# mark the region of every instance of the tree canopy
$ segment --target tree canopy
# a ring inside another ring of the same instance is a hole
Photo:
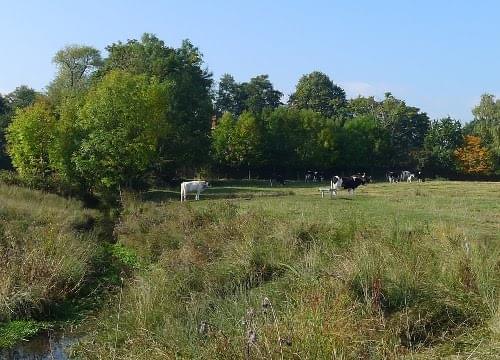
[[[325,74],[319,71],[315,71],[300,78],[295,91],[289,98],[289,106],[299,109],[309,109],[318,112],[326,117],[332,117],[341,114],[346,105],[346,98],[345,91],[340,87],[332,82],[332,80]]]
[[[69,45],[58,51],[52,59],[59,70],[44,94],[23,85],[0,98],[0,149],[8,149],[8,155],[0,152],[0,166],[5,169],[11,162],[22,177],[34,183],[42,178],[51,177],[86,192],[115,195],[122,186],[136,186],[181,176],[192,177],[198,171],[241,177],[247,171],[260,177],[280,173],[290,176],[309,170],[341,173],[364,172],[380,175],[389,170],[425,170],[431,175],[453,177],[463,174],[485,174],[500,173],[500,100],[486,93],[473,111],[474,120],[466,125],[450,117],[431,121],[425,112],[388,92],[381,100],[371,97],[346,98],[345,91],[322,72],[314,71],[301,77],[285,105],[282,101],[283,93],[275,87],[266,73],[254,76],[240,83],[230,74],[223,74],[216,87],[198,48],[186,39],[178,48],[170,46],[153,34],[146,33],[141,38],[115,42],[106,47],[107,53],[103,59],[99,50],[87,45]]]

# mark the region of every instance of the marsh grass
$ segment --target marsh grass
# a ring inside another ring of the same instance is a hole
[[[84,209],[80,202],[41,192],[0,183],[0,347],[4,347],[45,327],[46,322],[65,315],[69,308],[75,306],[71,301],[88,283],[88,279],[97,271],[96,267],[103,250],[98,244],[98,239],[102,231],[100,227],[100,216],[96,211]]]
[[[131,195],[126,197],[121,218],[115,230],[119,244],[127,249],[124,256],[135,264],[133,278],[125,282],[118,309],[118,297],[89,326],[90,334],[77,348],[75,354],[83,358],[157,359],[176,358],[234,359],[289,358],[313,359],[330,358],[398,358],[403,357],[440,358],[453,355],[475,358],[495,358],[499,357],[500,215],[500,185],[491,183],[428,182],[420,184],[373,184],[359,190],[354,198],[343,194],[332,200],[319,198],[316,186],[281,188],[283,192],[294,191],[292,196],[255,196],[250,199],[215,199],[196,202],[154,201]]]

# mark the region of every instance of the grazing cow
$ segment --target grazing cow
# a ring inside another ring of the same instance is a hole
[[[354,194],[355,189],[361,185],[365,185],[366,181],[365,177],[343,177],[342,180],[342,186],[343,188],[348,190],[348,193]]]
[[[399,177],[400,181],[407,181],[410,175],[411,175],[410,171],[405,170],[403,171],[402,171]]]
[[[424,175],[421,171],[417,171],[415,174],[415,178],[416,178],[418,182],[421,182],[425,180]]]
[[[371,181],[371,176],[367,176],[366,173],[362,173],[364,174],[355,174],[350,177],[355,178],[359,178],[363,180],[364,181],[363,186],[366,183],[370,183]]]
[[[354,190],[361,185],[366,185],[368,177],[364,174],[359,176],[356,175],[349,177],[332,176],[330,187],[330,191],[332,195],[337,195],[337,191],[341,188],[347,189],[349,193],[354,194]]]
[[[283,175],[277,174],[278,175],[273,175],[270,179],[270,186],[272,187],[273,185],[273,181],[281,185],[285,185],[285,180]]]
[[[389,182],[390,183],[394,183],[398,181],[398,176],[396,172],[394,171],[389,171],[386,176]]]
[[[305,177],[305,181],[306,183],[312,181],[313,179],[314,173],[310,170],[306,172]]]
[[[182,182],[181,185],[181,202],[187,200],[187,194],[191,192],[196,192],[195,200],[199,200],[200,193],[208,187],[208,182],[204,181],[190,181],[186,182]]]
[[[407,182],[411,183],[414,178],[415,178],[415,174],[411,173],[410,174],[407,179]]]

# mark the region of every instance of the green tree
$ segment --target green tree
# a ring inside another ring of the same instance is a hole
[[[426,169],[426,171],[436,175],[447,176],[454,174],[456,170],[454,151],[463,144],[463,136],[462,127],[460,122],[449,117],[433,121],[426,136],[424,141],[423,156],[421,160],[421,167]]]
[[[267,75],[260,75],[253,78],[247,83],[241,84],[245,107],[245,110],[257,115],[258,115],[265,109],[274,109],[281,105],[281,101],[280,100],[283,95],[279,90],[275,90]]]
[[[335,120],[326,118],[321,114],[312,110],[303,109],[299,111],[301,124],[302,138],[297,150],[298,156],[298,163],[302,170],[321,169],[330,168],[336,164],[336,160],[338,155],[336,143],[336,136],[338,125]]]
[[[13,91],[6,96],[7,101],[11,112],[13,112],[19,108],[24,108],[32,105],[40,94],[33,89],[25,85],[21,85]]]
[[[54,103],[58,104],[62,101],[64,97],[73,92],[81,92],[86,91],[90,83],[91,75],[101,67],[102,61],[99,50],[89,46],[81,45],[68,45],[57,52],[53,58],[53,63],[56,64],[58,71],[55,78],[48,87],[48,94]]]
[[[263,138],[265,151],[263,161],[274,172],[285,173],[300,168],[299,157],[299,150],[304,138],[304,133],[302,125],[301,114],[299,110],[293,109],[286,107],[280,107],[271,111],[263,112],[262,119],[264,126],[264,131]]]
[[[203,57],[199,50],[188,41],[183,41],[182,46],[176,49],[167,46],[153,34],[144,34],[140,40],[130,40],[126,43],[119,42],[106,47],[110,55],[105,60],[103,68],[96,75],[100,77],[112,70],[125,70],[131,73],[153,77],[166,84],[168,88],[165,104],[165,115],[163,122],[165,136],[159,140],[160,144],[159,148],[160,164],[159,173],[170,172],[187,167],[194,167],[202,165],[208,161],[210,132],[210,121],[213,111],[210,93],[212,82],[211,73],[203,66]]]
[[[60,105],[59,110],[59,117],[54,129],[54,137],[50,149],[50,164],[60,179],[69,185],[74,186],[84,192],[88,189],[85,183],[85,179],[77,172],[73,158],[74,154],[78,151],[85,136],[86,132],[83,127],[79,126],[79,112],[85,102],[85,97],[73,95],[65,98]]]
[[[214,104],[217,116],[222,116],[225,112],[229,112],[237,116],[238,116],[243,112],[245,108],[244,100],[244,93],[241,84],[237,83],[233,77],[228,74],[224,74],[221,78],[219,82],[217,91],[215,95],[215,100]]]
[[[426,113],[421,112],[419,108],[407,106],[405,102],[396,98],[390,93],[386,93],[384,99],[380,104],[377,110],[377,117],[383,128],[387,130],[390,136],[390,143],[392,151],[388,153],[392,161],[390,162],[392,166],[399,165],[397,166],[411,167],[415,165],[416,161],[416,154],[423,146],[424,139],[430,125],[430,121]]]
[[[164,86],[141,75],[134,75],[121,71],[110,71],[88,94],[82,109],[78,112],[77,123],[78,130],[84,136],[77,150],[71,157],[80,178],[85,180],[91,191],[106,195],[113,194],[123,185],[131,185],[143,176],[156,158],[158,141],[161,136],[161,123],[164,118],[165,103]]]
[[[10,108],[8,104],[7,99],[0,94],[0,169],[5,169],[10,167],[10,160],[6,152],[6,144],[5,133],[6,129],[10,122]]]
[[[212,132],[211,138],[212,140],[212,155],[216,163],[220,165],[227,166],[233,165],[236,161],[233,150],[232,141],[236,120],[233,114],[229,112],[225,112],[218,123],[216,127]]]
[[[11,123],[7,129],[7,134],[8,152],[12,160],[14,166],[22,178],[31,182],[35,182],[45,177],[51,172],[49,156],[49,150],[52,142],[56,120],[53,110],[46,101],[40,100],[32,105],[23,109],[18,109],[15,114]]]
[[[280,91],[276,90],[267,75],[261,75],[251,78],[249,82],[237,83],[232,76],[228,74],[224,74],[219,82],[218,90],[215,95],[215,105],[216,114],[219,116],[227,111],[239,117],[243,111],[248,111],[256,115],[260,115],[264,109],[274,109],[282,105],[280,100],[283,95]]]
[[[231,146],[233,154],[234,163],[240,167],[246,166],[250,177],[250,171],[260,165],[262,160],[263,143],[262,130],[259,126],[256,118],[251,112],[245,112],[240,115],[234,128],[233,135],[231,139]]]
[[[325,74],[319,71],[315,71],[300,78],[295,91],[290,97],[289,102],[289,106],[299,109],[309,109],[317,112],[326,117],[332,117],[342,113],[346,106],[346,96],[344,90],[340,87],[332,82],[330,78]]]
[[[389,148],[389,136],[387,132],[379,123],[374,115],[358,116],[346,122],[341,130],[339,138],[339,148],[341,149],[340,164],[341,168],[352,172],[359,171],[367,171],[371,173],[379,171],[387,166],[386,161],[386,154]]]
[[[490,94],[484,94],[481,98],[480,104],[475,107],[472,111],[474,119],[471,125],[472,133],[478,135],[489,150],[491,154],[497,171],[500,169],[500,99],[495,99],[495,96]]]

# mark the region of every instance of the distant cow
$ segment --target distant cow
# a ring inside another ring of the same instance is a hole
[[[310,171],[310,170],[306,172],[305,177],[305,181],[306,183],[312,181],[314,176],[314,175],[313,171]]]
[[[397,173],[394,171],[389,171],[386,176],[389,182],[389,183],[393,183],[397,182],[399,177]]]
[[[281,185],[285,185],[285,179],[283,175],[279,174],[274,174],[270,179],[270,184],[271,188],[273,186],[273,182],[277,182],[276,183]]]
[[[408,181],[409,176],[410,178],[411,172],[406,170],[405,170],[403,171],[402,171],[399,177],[399,180],[403,182],[406,181]]]
[[[186,182],[182,182],[181,185],[181,202],[187,200],[187,194],[191,192],[191,193],[196,192],[195,199],[195,200],[199,200],[200,193],[208,187],[208,182],[204,181],[190,181]]]

